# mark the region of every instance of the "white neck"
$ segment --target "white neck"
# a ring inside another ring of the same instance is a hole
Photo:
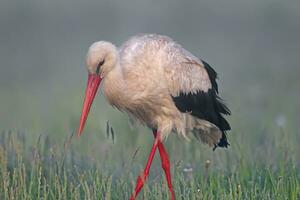
[[[122,74],[122,70],[120,65],[118,62],[113,69],[104,77],[104,85],[103,90],[104,88],[104,94],[108,102],[112,105],[118,108],[118,109],[122,109],[124,100],[126,101],[124,90],[125,92],[125,89],[126,85]]]

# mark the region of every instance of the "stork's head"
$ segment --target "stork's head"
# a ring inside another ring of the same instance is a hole
[[[117,50],[115,46],[109,42],[104,41],[100,41],[92,44],[89,48],[86,58],[86,66],[89,74],[98,75],[102,78],[103,78],[113,69],[116,64],[117,60]]]
[[[78,137],[82,133],[89,111],[100,84],[103,78],[113,69],[117,62],[117,55],[118,57],[117,49],[114,45],[108,42],[103,41],[99,41],[92,44],[89,49],[86,58],[86,65],[88,73],[88,80],[83,107],[78,132]]]

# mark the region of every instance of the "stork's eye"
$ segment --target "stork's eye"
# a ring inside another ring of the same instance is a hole
[[[97,67],[96,72],[98,75],[100,71],[100,67],[104,64],[105,60],[101,60],[103,61],[100,61]]]

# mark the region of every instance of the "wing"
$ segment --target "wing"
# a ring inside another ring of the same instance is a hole
[[[177,46],[175,52],[176,56],[173,55],[175,61],[172,66],[166,67],[166,77],[172,98],[177,108],[184,113],[188,113],[197,118],[208,121],[218,127],[222,133],[222,136],[217,146],[226,147],[229,145],[226,137],[225,131],[230,129],[230,125],[222,115],[222,114],[229,115],[230,111],[226,106],[218,95],[217,74],[214,69],[205,62],[200,60],[179,46]]]

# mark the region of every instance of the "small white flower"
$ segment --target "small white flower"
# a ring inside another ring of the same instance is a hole
[[[182,169],[184,170],[182,171],[187,172],[192,172],[194,170],[190,167],[187,167]]]

